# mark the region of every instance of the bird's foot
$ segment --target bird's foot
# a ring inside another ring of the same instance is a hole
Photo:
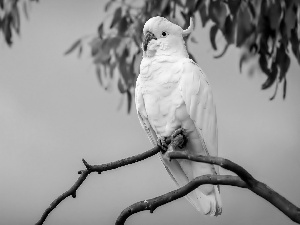
[[[165,137],[159,137],[157,141],[157,145],[162,149],[164,153],[168,150],[168,144],[166,143],[166,139],[168,138]]]
[[[183,128],[179,128],[175,130],[171,135],[171,144],[175,150],[177,146],[178,147],[181,149],[185,147],[187,143],[188,139],[187,137],[187,133],[185,129]]]

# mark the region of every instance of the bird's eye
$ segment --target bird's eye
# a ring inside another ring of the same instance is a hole
[[[161,34],[161,37],[166,37],[167,35],[167,34],[164,30]]]

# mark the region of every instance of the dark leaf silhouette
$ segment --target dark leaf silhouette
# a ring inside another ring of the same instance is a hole
[[[268,68],[268,76],[267,80],[263,83],[262,88],[262,89],[266,89],[268,88],[275,82],[277,75],[278,70],[276,62],[274,61],[272,64],[270,71]]]
[[[210,38],[211,44],[214,50],[217,50],[216,42],[215,38],[216,40],[216,35],[219,29],[217,25],[216,24],[212,26],[210,30]]]
[[[241,3],[241,0],[228,0],[228,6],[230,10],[230,13],[233,15],[235,15],[239,8]]]
[[[270,23],[270,25],[271,29],[276,30],[278,29],[281,18],[281,15],[282,11],[280,2],[276,1],[272,2],[270,2],[270,5],[267,16],[268,16]]]
[[[239,47],[243,45],[246,40],[250,35],[253,32],[254,28],[251,21],[251,17],[250,12],[247,7],[243,8],[240,8],[237,14],[237,39],[236,43],[237,47]]]
[[[208,17],[207,9],[205,4],[201,4],[199,7],[199,12],[202,24],[202,27],[204,27],[209,20],[209,15]]]
[[[237,66],[242,70],[242,65],[248,63],[251,58],[258,57],[257,65],[266,76],[266,80],[262,85],[263,90],[275,85],[275,90],[283,85],[283,96],[286,97],[286,86],[287,80],[286,75],[291,62],[291,53],[300,65],[300,18],[299,14],[300,8],[299,0],[266,1],[260,0],[251,1],[235,0],[226,0],[222,1],[216,0],[190,0],[186,1],[178,0],[148,0],[137,6],[133,1],[106,1],[104,10],[107,15],[104,20],[100,22],[97,28],[97,38],[93,38],[89,45],[94,65],[95,64],[97,76],[101,67],[101,77],[111,78],[115,73],[122,81],[122,85],[118,82],[118,89],[125,95],[124,89],[133,93],[136,78],[139,73],[139,65],[142,53],[141,48],[143,37],[142,31],[145,21],[154,16],[163,16],[185,28],[189,25],[189,18],[193,17],[196,25],[200,25],[197,20],[199,13],[202,26],[210,25],[209,34],[211,45],[214,51],[222,49],[214,58],[219,58],[225,55],[229,46],[234,46],[243,50]],[[39,2],[30,0],[18,1],[0,1],[0,30],[3,34],[6,44],[12,46],[14,36],[20,32],[21,18],[22,11],[28,19],[28,2]],[[66,50],[65,55],[78,50],[79,55],[87,45],[81,37]],[[216,39],[219,30],[222,34],[226,43],[220,48]],[[196,35],[185,39],[197,44]],[[19,13],[20,3],[23,10]],[[288,52],[290,46],[292,51]],[[198,44],[202,44],[199,40]],[[113,84],[108,80],[109,84]]]
[[[20,35],[20,17],[19,10],[16,4],[15,7],[14,6],[11,12],[12,22],[12,26],[18,35],[19,33]]]
[[[128,114],[129,114],[131,110],[132,100],[132,95],[130,91],[128,90],[126,91],[128,103],[127,108],[127,110]]]
[[[227,42],[227,43],[231,44],[234,43],[234,37],[235,33],[234,31],[236,22],[235,17],[233,17],[229,15],[226,18],[224,28],[222,30],[224,36]]]
[[[118,7],[115,12],[113,18],[112,22],[111,23],[110,28],[114,27],[120,20],[122,15],[122,8],[120,7]]]
[[[286,78],[284,78],[283,89],[283,97],[285,100],[287,87],[287,82]]]
[[[283,77],[284,79],[287,72],[290,65],[290,59],[286,52],[286,50],[283,43],[282,43],[277,51],[276,60],[278,62],[280,69],[279,81],[282,81]]]
[[[230,45],[243,49],[238,65],[242,72],[242,65],[249,62],[253,58],[258,56],[257,65],[266,76],[266,80],[261,86],[263,90],[276,85],[274,94],[271,99],[275,98],[277,91],[281,84],[286,85],[286,75],[291,62],[290,58],[290,54],[287,50],[291,44],[292,52],[300,65],[300,57],[298,27],[300,23],[297,13],[300,9],[300,5],[296,0],[288,1],[247,1],[237,0],[215,1],[193,0],[189,1],[173,0],[165,0],[161,1],[153,0],[148,0],[138,8],[133,4],[114,1],[108,2],[105,9],[107,12],[112,11],[113,14],[111,22],[106,20],[100,23],[98,30],[99,39],[90,45],[94,62],[96,66],[104,64],[110,68],[109,73],[117,73],[120,78],[117,85],[120,92],[127,95],[127,91],[132,92],[134,88],[136,78],[139,73],[139,65],[142,53],[141,48],[143,37],[142,29],[145,22],[150,18],[158,15],[163,16],[172,21],[176,21],[184,28],[188,27],[190,17],[195,17],[199,13],[201,21],[203,27],[211,22],[211,26],[209,29],[209,36],[212,48],[216,51],[220,48],[217,44],[217,35],[219,30],[222,34],[226,42],[222,47],[221,52],[213,58],[219,58],[225,55]],[[196,35],[186,39],[190,39],[192,43],[197,43],[195,39]],[[252,64],[249,75],[257,71]],[[106,23],[111,29],[103,31]],[[285,85],[283,97],[285,97],[286,89]],[[117,64],[111,68],[112,63]],[[110,7],[114,4],[115,7]],[[111,31],[117,31],[117,33]]]
[[[71,53],[72,52],[81,45],[81,39],[79,39],[73,43],[68,50],[66,50],[64,54],[66,55]]]
[[[98,27],[98,34],[99,38],[102,38],[103,34],[103,23],[101,23]]]

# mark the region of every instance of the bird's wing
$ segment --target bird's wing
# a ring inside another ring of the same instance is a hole
[[[141,125],[147,134],[149,139],[151,143],[155,146],[157,145],[157,137],[156,133],[152,127],[149,122],[144,103],[143,97],[141,91],[141,87],[139,83],[139,78],[138,78],[136,83],[135,96],[135,100],[138,117],[141,124]],[[160,158],[169,174],[176,184],[180,186],[187,183],[188,179],[181,168],[178,162],[174,160],[171,162],[163,157],[162,153],[159,153],[159,158]],[[180,176],[175,178],[173,174],[180,174]]]
[[[149,139],[151,143],[155,146],[157,145],[157,137],[156,133],[149,122],[147,114],[145,108],[143,97],[141,91],[141,87],[139,83],[139,78],[138,78],[136,83],[135,96],[135,100],[138,117],[141,124],[143,128],[147,134]],[[189,182],[189,180],[187,176],[181,167],[177,160],[174,160],[170,161],[164,157],[163,157],[162,153],[159,153],[159,157],[161,161],[162,161],[165,168],[168,172],[170,176],[177,185],[177,186],[181,187]],[[199,207],[194,203],[193,199],[197,198],[196,197],[194,193],[192,193],[186,196],[185,196],[189,201],[196,208],[200,211]]]
[[[144,103],[143,97],[142,95],[140,81],[138,76],[137,82],[136,80],[135,96],[135,100],[136,108],[139,120],[141,124],[141,125],[146,132],[150,141],[153,145],[154,146],[156,146],[157,142],[157,137],[155,132],[152,128],[147,117],[147,115]]]
[[[197,130],[202,143],[202,146],[207,155],[217,156],[218,152],[218,140],[216,109],[215,105],[213,101],[212,91],[210,86],[204,73],[201,69],[193,60],[189,59],[185,59],[183,62],[183,69],[182,74],[183,74],[179,83],[179,87],[181,94],[186,106],[187,112],[193,121],[195,126]],[[217,174],[219,169],[215,166]]]

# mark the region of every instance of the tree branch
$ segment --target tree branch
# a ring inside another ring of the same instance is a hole
[[[178,151],[174,151],[166,153],[170,159],[184,159],[218,165],[237,174],[239,176],[221,175],[206,175],[197,177],[184,186],[178,189],[152,199],[138,202],[128,207],[122,211],[115,224],[118,225],[123,225],[128,217],[138,212],[146,210],[150,210],[150,214],[158,207],[182,197],[186,195],[201,185],[206,184],[215,184],[235,186],[248,189],[269,202],[281,211],[293,221],[300,224],[300,209],[285,198],[263,183],[253,178],[254,177],[242,167],[230,160],[218,157],[195,155],[186,154],[186,153]]]
[[[202,175],[204,176],[197,177],[188,183],[184,186],[178,189],[157,197],[135,203],[123,210],[117,219],[115,225],[123,225],[127,219],[127,218],[136,213],[147,210],[150,210],[151,214],[158,207],[168,203],[177,199],[183,197],[201,185],[206,184],[219,184],[235,186],[243,188],[247,188],[247,184],[243,180],[237,176],[225,175]]]
[[[82,160],[86,168],[85,170],[82,170],[78,172],[80,175],[77,181],[73,184],[71,188],[55,199],[45,211],[40,219],[35,225],[42,225],[45,221],[50,213],[65,199],[70,196],[71,196],[76,199],[76,192],[77,190],[88,176],[90,173],[94,172],[98,172],[99,174],[104,171],[115,169],[119,167],[120,167],[138,162],[150,157],[158,153],[161,149],[159,147],[155,147],[143,153],[123,159],[113,162],[105,164],[99,165],[92,165],[88,164],[83,158]]]
[[[138,202],[128,207],[122,211],[116,222],[116,225],[123,225],[128,217],[138,212],[146,210],[150,210],[151,214],[157,207],[168,203],[184,196],[203,184],[226,185],[234,186],[242,188],[246,188],[268,201],[295,222],[300,224],[300,209],[285,198],[273,190],[265,184],[257,180],[241,166],[227,159],[217,157],[197,155],[192,155],[179,151],[165,152],[170,159],[185,159],[193,161],[218,165],[237,174],[239,176],[223,175],[206,175],[197,177],[182,187],[178,189],[152,199]],[[55,199],[45,211],[36,225],[42,225],[50,213],[65,199],[71,195],[75,199],[77,190],[91,172],[96,172],[100,174],[104,171],[111,170],[143,160],[156,154],[163,150],[157,146],[143,153],[110,163],[99,165],[89,165],[83,158],[82,160],[86,168],[87,169],[77,172],[81,175],[71,188]],[[168,138],[165,143],[175,145],[182,142],[179,141],[184,138],[181,134],[173,138]]]
[[[188,159],[193,161],[210,163],[211,164],[215,164],[220,166],[235,173],[247,184],[247,188],[256,194],[263,198],[269,202],[281,211],[293,221],[300,224],[300,208],[296,206],[289,201],[285,198],[262,182],[257,180],[248,172],[244,168],[233,162],[227,159],[219,157],[189,155],[185,153],[181,152],[173,152],[169,154],[170,159]]]

